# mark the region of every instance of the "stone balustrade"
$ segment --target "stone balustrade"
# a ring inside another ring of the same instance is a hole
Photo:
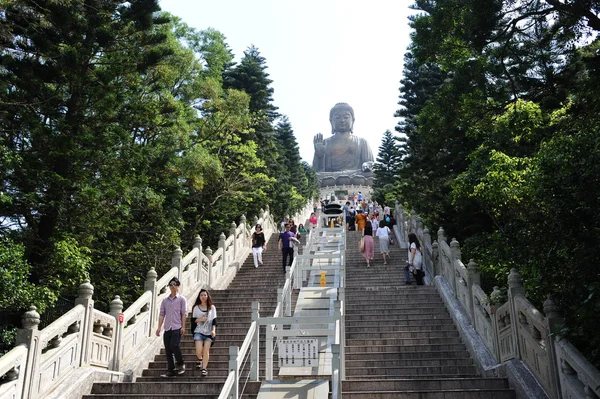
[[[0,358],[0,399],[53,397],[62,398],[77,397],[89,391],[93,382],[102,380],[121,381],[131,378],[144,368],[143,353],[153,358],[161,341],[155,334],[161,302],[169,295],[168,283],[174,276],[181,280],[180,293],[188,298],[188,306],[191,310],[193,299],[201,288],[222,289],[227,287],[250,252],[251,236],[254,225],[248,226],[243,215],[239,224],[231,223],[228,237],[221,233],[217,250],[213,252],[210,247],[203,249],[202,240],[198,235],[194,240],[192,250],[184,256],[183,251],[178,247],[174,250],[170,270],[159,278],[153,267],[148,271],[144,285],[145,292],[126,308],[118,295],[110,302],[110,312],[106,313],[94,308],[93,294],[94,288],[89,280],[81,284],[75,307],[42,330],[37,330],[41,318],[34,305],[22,317],[22,328],[17,331],[17,346]],[[254,224],[260,223],[267,238],[280,230],[266,207],[254,220]],[[298,220],[305,220],[312,209],[311,203],[297,215]],[[60,385],[68,376],[70,383]],[[139,369],[130,370],[134,363]]]
[[[461,258],[460,244],[453,238],[448,246],[444,230],[440,227],[437,240],[432,243],[428,229],[424,227],[422,219],[412,210],[410,215],[397,204],[395,210],[395,217],[397,221],[396,234],[401,240],[406,240],[409,232],[415,232],[424,250],[424,267],[427,283],[431,283],[436,279],[444,282],[436,285],[442,290],[446,283],[451,289],[451,294],[460,304],[470,319],[470,326],[477,332],[482,343],[497,363],[502,364],[514,360],[525,363],[545,392],[552,399],[571,398],[594,399],[600,398],[600,372],[571,344],[559,335],[562,324],[562,320],[550,296],[544,304],[543,314],[528,301],[519,271],[513,268],[510,272],[508,280],[508,293],[505,297],[497,286],[490,295],[486,295],[480,285],[480,277],[476,263],[472,260],[465,266]]]

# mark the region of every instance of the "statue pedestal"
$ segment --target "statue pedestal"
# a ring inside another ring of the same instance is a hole
[[[365,172],[361,170],[353,170],[355,171],[347,170],[349,171],[331,172],[317,172],[317,177],[321,188],[340,186],[366,186],[371,187],[373,184],[373,172]]]

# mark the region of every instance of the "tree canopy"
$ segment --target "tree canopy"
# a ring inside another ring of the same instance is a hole
[[[116,293],[127,303],[138,297],[147,271],[154,266],[159,274],[168,270],[173,247],[189,248],[196,234],[202,236],[205,246],[216,246],[220,232],[228,232],[230,224],[242,215],[253,216],[266,204],[279,212],[296,212],[317,193],[315,175],[300,162],[290,122],[280,128],[265,60],[253,46],[237,65],[222,33],[212,29],[196,31],[172,16],[160,11],[157,0],[44,2],[0,0],[0,258],[2,330],[16,325],[22,312],[33,302],[43,312],[52,307],[58,298],[73,298],[85,277],[92,281],[98,306],[105,309]],[[283,209],[274,193],[280,190],[294,198]],[[285,146],[278,140],[278,131],[287,138]]]
[[[488,0],[416,0],[411,20],[412,32],[401,83],[397,130],[400,134],[398,149],[402,158],[394,166],[399,175],[392,187],[409,209],[416,209],[433,229],[442,225],[450,236],[460,240],[465,258],[475,258],[483,275],[483,282],[489,292],[493,285],[505,285],[509,268],[516,267],[524,277],[529,296],[539,308],[548,295],[552,295],[566,317],[565,333],[596,365],[600,365],[600,342],[596,332],[600,326],[596,315],[600,308],[600,278],[594,267],[600,252],[596,243],[600,237],[599,179],[600,102],[597,95],[600,82],[599,2],[581,2]],[[377,180],[375,190],[383,188]]]

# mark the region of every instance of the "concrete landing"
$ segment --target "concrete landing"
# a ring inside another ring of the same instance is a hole
[[[329,390],[329,380],[274,380],[272,381],[266,381],[262,383],[258,394],[257,399],[324,399],[328,398]]]

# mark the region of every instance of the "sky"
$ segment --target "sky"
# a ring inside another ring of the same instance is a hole
[[[273,104],[279,108],[279,112],[288,116],[299,145],[301,157],[311,165],[314,153],[313,136],[319,132],[326,138],[331,136],[331,126],[329,122],[329,111],[337,102],[346,102],[353,107],[355,115],[354,134],[367,139],[376,158],[384,131],[393,131],[398,119],[393,116],[398,107],[400,81],[402,77],[403,56],[410,42],[408,18],[414,11],[409,9],[412,0],[305,0],[301,1],[285,0],[160,0],[161,8],[179,17],[187,24],[199,30],[213,28],[223,33],[238,62],[249,45],[255,45],[265,59],[273,90]]]

